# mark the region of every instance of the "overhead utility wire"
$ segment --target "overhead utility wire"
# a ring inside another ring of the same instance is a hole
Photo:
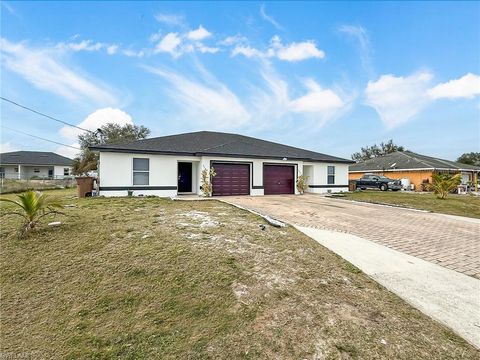
[[[69,126],[74,127],[83,131],[86,131],[91,133],[95,133],[96,132],[74,125],[69,123],[38,111],[28,107],[6,98],[0,96],[0,99],[10,103],[19,107],[27,110],[39,115],[61,123]]]
[[[76,147],[58,142],[40,137],[35,135],[29,134],[22,131],[10,128],[2,125],[1,127],[8,130],[22,134],[28,136],[39,139],[49,142],[64,146],[75,149],[76,150],[81,150],[81,149]]]

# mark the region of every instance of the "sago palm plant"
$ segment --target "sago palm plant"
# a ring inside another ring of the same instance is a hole
[[[461,174],[454,175],[437,173],[432,175],[432,183],[429,188],[429,189],[433,191],[437,198],[441,199],[445,199],[450,192],[456,189],[461,182]]]
[[[18,200],[13,200],[4,198],[0,198],[0,201],[12,203],[21,209],[17,211],[12,211],[4,213],[2,216],[11,215],[17,215],[23,218],[25,222],[21,225],[19,236],[21,237],[25,237],[27,233],[35,227],[41,219],[50,214],[64,214],[55,209],[62,207],[61,205],[53,199],[48,197],[42,193],[30,190],[18,195],[17,196]]]

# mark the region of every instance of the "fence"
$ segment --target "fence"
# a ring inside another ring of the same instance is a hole
[[[69,188],[76,187],[76,180],[72,177],[67,178],[60,178],[56,179],[50,178],[42,178],[10,179],[0,178],[0,192],[1,194],[22,192],[26,190],[39,190],[56,189]]]

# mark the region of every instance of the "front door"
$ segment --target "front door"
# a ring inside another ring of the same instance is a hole
[[[53,178],[54,174],[54,173],[53,169],[49,169],[48,172],[48,176],[49,178]]]
[[[178,192],[192,192],[192,163],[180,162],[178,164]]]

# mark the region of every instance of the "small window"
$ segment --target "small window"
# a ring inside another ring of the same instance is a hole
[[[40,173],[40,169],[36,168],[34,168],[34,173]]]
[[[133,160],[133,185],[149,185],[149,159],[135,158]]]
[[[14,170],[17,174],[19,170],[19,168],[17,167],[15,167]]]
[[[70,169],[68,168],[64,168],[63,171],[63,175],[65,176],[69,176],[70,174]]]
[[[335,184],[335,166],[327,166],[327,184]]]

